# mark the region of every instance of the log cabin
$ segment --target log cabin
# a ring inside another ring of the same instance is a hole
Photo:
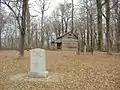
[[[51,44],[54,49],[61,50],[67,50],[65,51],[71,50],[69,51],[73,50],[71,51],[75,50],[76,51],[78,47],[78,36],[72,32],[70,31],[56,38],[56,40],[52,41]]]

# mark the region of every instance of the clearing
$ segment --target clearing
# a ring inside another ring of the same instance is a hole
[[[18,56],[20,54],[16,51],[0,51],[0,90],[120,90],[120,54],[115,53],[112,55],[106,55],[106,53],[100,52],[95,52],[93,56],[89,53],[85,54],[87,55],[82,54],[80,55],[76,55],[75,52],[65,51],[46,51],[46,58],[47,66],[46,64],[47,70],[48,72],[49,70],[49,78],[41,80],[36,80],[32,81],[28,80],[12,80],[9,78],[13,75],[15,75],[23,73],[27,73],[29,70],[29,55],[28,51],[25,51],[25,56],[26,57],[22,58]],[[50,77],[50,81],[49,79]]]

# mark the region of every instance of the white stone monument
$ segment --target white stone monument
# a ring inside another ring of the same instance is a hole
[[[46,67],[45,56],[45,50],[43,49],[38,48],[30,50],[30,69],[29,76],[34,78],[35,76],[35,78],[38,77],[47,77],[48,73],[48,71],[46,71]]]

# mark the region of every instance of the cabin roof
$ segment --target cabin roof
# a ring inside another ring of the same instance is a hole
[[[64,37],[69,34],[72,34],[77,40],[78,38],[78,36],[71,31],[68,32],[56,38],[57,39],[53,41],[50,43],[60,42],[59,38],[60,39]]]
[[[78,36],[71,31],[68,32],[58,37],[57,38],[57,39],[61,39],[62,38],[68,34],[71,34],[69,33],[73,34],[73,37],[74,35],[77,40],[78,38]]]

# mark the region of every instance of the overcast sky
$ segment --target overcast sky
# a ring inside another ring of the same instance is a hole
[[[46,11],[46,15],[50,15],[51,13],[55,8],[56,7],[60,4],[58,3],[64,3],[64,0],[50,0],[50,6],[48,10]],[[29,3],[33,5],[34,5],[34,9],[33,8],[32,6],[30,9],[31,16],[32,15],[36,15],[39,14],[33,9],[40,10],[39,9],[37,6],[36,4],[35,6],[35,1],[37,0],[29,0]],[[76,4],[78,0],[74,0],[74,4]],[[68,0],[66,1],[71,2],[73,0]]]

